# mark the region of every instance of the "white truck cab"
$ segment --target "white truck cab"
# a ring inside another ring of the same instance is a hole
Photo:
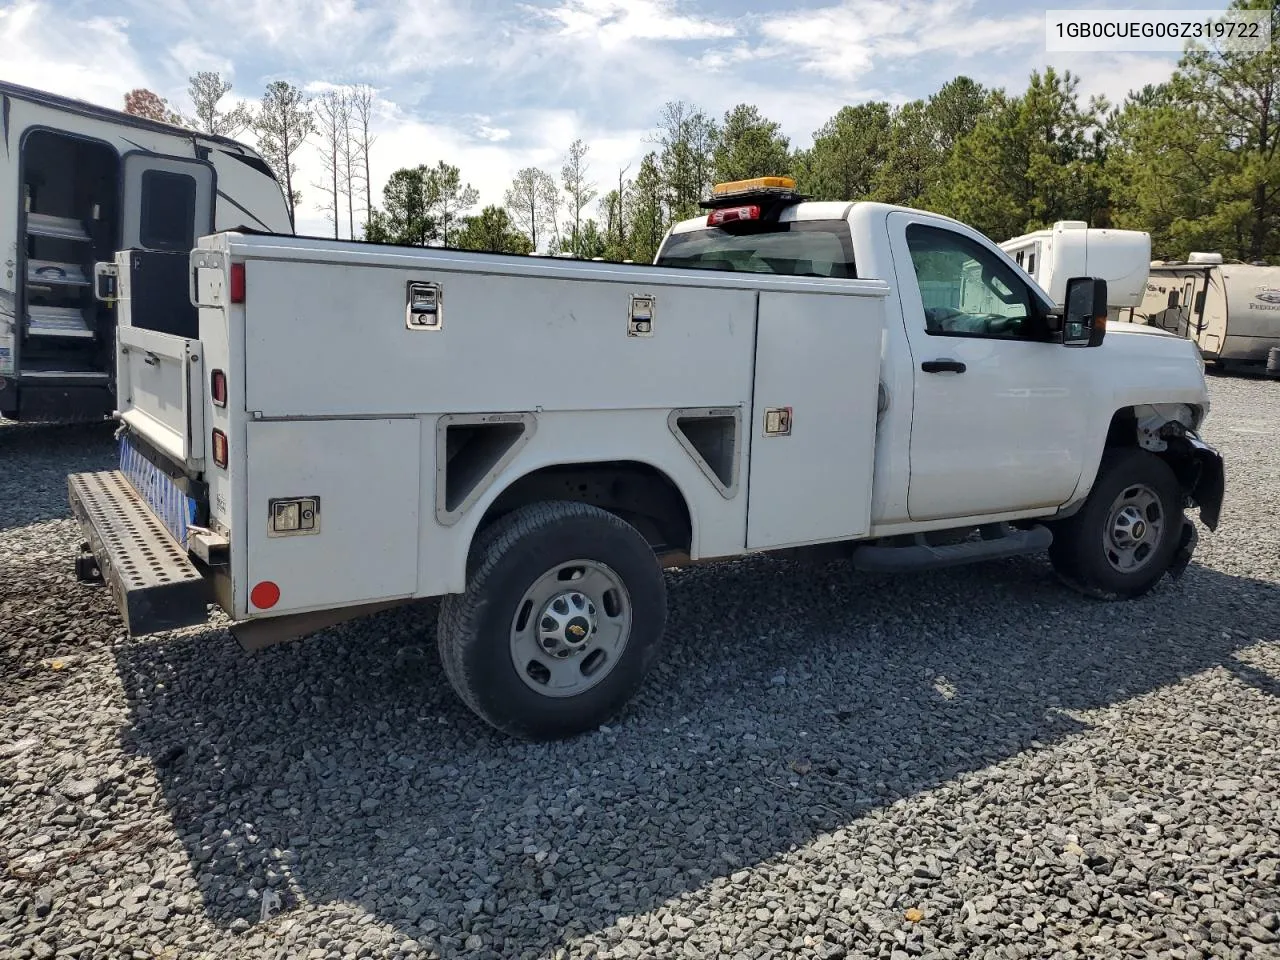
[[[191,298],[200,313],[199,337],[122,337],[117,364],[121,385],[121,469],[69,477],[70,500],[86,536],[80,575],[110,584],[133,634],[204,621],[211,600],[228,612],[237,638],[252,649],[416,597],[443,597],[436,636],[446,673],[463,702],[489,723],[518,737],[557,738],[598,726],[633,696],[657,655],[666,620],[663,568],[773,551],[846,557],[859,570],[906,571],[1047,551],[1062,580],[1096,598],[1133,598],[1186,567],[1197,539],[1188,506],[1213,530],[1223,498],[1222,458],[1195,434],[1209,409],[1202,365],[1189,341],[1145,328],[1108,329],[1105,281],[1071,278],[1061,309],[992,242],[964,224],[931,213],[874,203],[809,203],[783,178],[717,186],[702,216],[673,226],[652,265],[586,262],[225,232],[202,238],[191,256]]]

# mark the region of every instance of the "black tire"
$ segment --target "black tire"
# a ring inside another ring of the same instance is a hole
[[[551,501],[526,506],[503,517],[478,535],[469,559],[467,592],[444,597],[439,614],[438,647],[446,675],[462,701],[485,721],[504,733],[526,740],[549,740],[569,737],[595,728],[615,715],[636,694],[658,654],[666,620],[666,588],[662,570],[650,545],[633,527],[606,511],[582,503]],[[621,581],[630,600],[630,631],[618,658],[597,685],[572,696],[551,697],[537,692],[518,674],[511,650],[512,627],[525,592],[548,571],[572,560],[589,560],[606,565]]]
[[[1084,505],[1074,516],[1050,525],[1055,535],[1049,554],[1055,570],[1063,581],[1086,595],[1106,600],[1131,599],[1147,593],[1169,569],[1180,543],[1183,520],[1183,498],[1180,486],[1171,468],[1155,454],[1135,448],[1113,448],[1104,453],[1097,480]],[[1109,558],[1105,539],[1113,508],[1123,494],[1140,485],[1151,491],[1157,500],[1162,522],[1157,542],[1153,544],[1138,567],[1130,572],[1116,569]]]

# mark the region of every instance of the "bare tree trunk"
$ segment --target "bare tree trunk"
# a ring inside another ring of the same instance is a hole
[[[368,85],[360,85],[352,90],[350,99],[351,111],[358,134],[356,145],[359,152],[359,161],[363,168],[364,199],[366,224],[371,220],[373,212],[370,161],[371,147],[375,139],[370,134],[372,115],[375,99],[374,91]]]
[[[617,220],[619,249],[623,248],[625,244],[625,231],[624,176],[630,165],[629,164],[620,170],[619,174],[617,199],[618,211]]]

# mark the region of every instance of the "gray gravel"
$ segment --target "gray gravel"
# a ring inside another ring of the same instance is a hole
[[[1137,602],[1101,605],[1065,591],[1039,558],[895,579],[760,560],[674,573],[668,649],[644,695],[616,725],[569,743],[532,747],[492,735],[453,698],[435,661],[430,606],[386,614],[251,658],[219,627],[127,643],[106,595],[75,584],[69,565],[78,539],[65,509],[64,474],[112,461],[110,427],[0,429],[0,956],[9,957],[710,957],[1280,957],[1280,448],[1280,383],[1214,377],[1209,437],[1229,458],[1229,501],[1219,533],[1207,535],[1187,576]]]

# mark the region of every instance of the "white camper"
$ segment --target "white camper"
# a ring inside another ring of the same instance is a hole
[[[238,227],[281,234],[293,232],[284,195],[267,163],[251,149],[230,139],[202,134],[16,85],[0,82],[0,417],[35,420],[95,419],[110,415],[114,407],[114,306],[94,297],[94,264],[115,261],[118,251],[131,251],[127,272],[120,280],[134,298],[134,325],[152,323],[165,332],[195,337],[198,321],[187,295],[187,258],[198,237]]]
[[[1224,365],[1265,365],[1272,350],[1280,350],[1280,268],[1224,261],[1221,253],[1191,253],[1187,261],[1159,261],[1152,263],[1144,300],[1133,311],[1133,321],[1159,327],[1195,341],[1206,360]]]
[[[1076,276],[1093,276],[1107,280],[1110,319],[1117,320],[1121,310],[1138,306],[1142,301],[1146,287],[1151,256],[1150,234],[1140,231],[1090,228],[1085,221],[1058,221],[1050,228],[1023,235],[1003,242],[999,245],[1059,306],[1063,304],[1067,279]]]

